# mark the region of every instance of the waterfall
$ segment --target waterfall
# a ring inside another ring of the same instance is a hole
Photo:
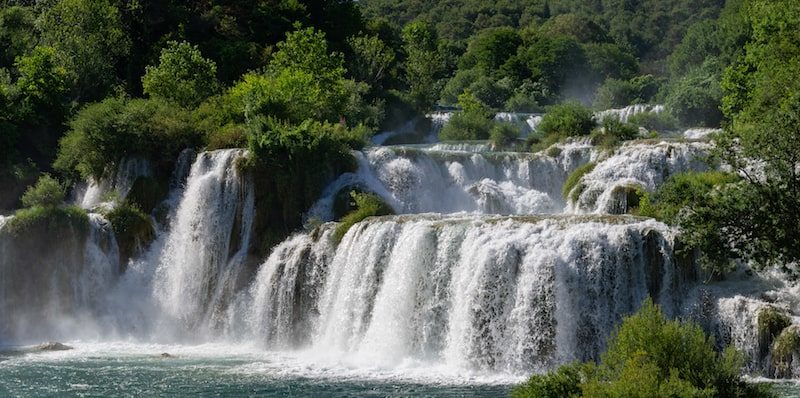
[[[346,173],[327,188],[321,199],[310,211],[313,216],[325,221],[333,219],[333,204],[335,196],[343,189],[357,187],[380,194],[399,213],[456,213],[460,212],[506,214],[559,213],[567,206],[561,195],[561,187],[569,174],[576,168],[596,158],[597,154],[588,142],[577,140],[555,146],[557,154],[551,156],[546,154],[475,152],[443,150],[440,145],[426,146],[376,147],[356,155],[359,165],[357,173]]]
[[[276,350],[307,345],[320,355],[351,357],[357,362],[382,366],[396,366],[408,359],[432,362],[455,368],[471,368],[520,374],[576,359],[596,358],[604,346],[604,341],[623,316],[635,310],[648,293],[660,301],[668,313],[674,313],[680,302],[679,275],[672,262],[669,233],[663,224],[634,218],[453,216],[421,215],[378,218],[355,225],[337,247],[330,241],[328,231],[294,236],[276,248],[261,268],[252,289],[251,328],[266,346]]]
[[[267,258],[251,258],[260,236],[255,236],[256,194],[252,176],[238,168],[247,151],[232,149],[198,153],[187,149],[177,158],[167,198],[153,211],[157,239],[122,268],[112,226],[99,214],[89,214],[88,228],[42,229],[18,236],[8,231],[14,216],[0,218],[0,343],[64,338],[119,338],[161,343],[245,342],[272,351],[291,351],[318,363],[335,362],[368,369],[443,369],[455,373],[526,375],[572,361],[598,359],[611,332],[650,295],[670,317],[695,320],[715,336],[720,345],[733,344],[746,353],[749,371],[770,374],[769,350],[758,335],[757,312],[774,307],[800,325],[800,288],[781,278],[742,273],[739,281],[705,285],[699,280],[693,263],[673,256],[674,230],[656,221],[624,215],[639,189],[653,193],[673,173],[713,168],[706,158],[713,144],[705,141],[640,140],[626,143],[609,153],[584,138],[558,143],[542,153],[490,152],[486,143],[474,142],[372,147],[353,152],[358,168],[332,181],[306,215],[308,226],[272,248]],[[382,197],[399,215],[368,218],[352,226],[340,242],[334,242],[336,206],[352,190],[370,191]],[[126,192],[136,177],[149,174],[149,165],[130,159],[102,189]],[[569,174],[590,162],[596,165],[580,179],[568,204],[561,193]],[[541,116],[500,114],[498,119],[535,124]],[[614,112],[621,118],[658,108],[640,106]],[[449,113],[433,117],[443,123]]]
[[[110,178],[105,178],[98,181],[93,179],[90,180],[87,186],[83,188],[77,193],[75,201],[79,206],[85,209],[92,209],[100,205],[108,200],[107,196],[112,193],[120,199],[124,199],[128,194],[137,178],[152,176],[152,168],[149,161],[145,159],[135,158],[127,158],[122,160],[116,170],[113,171]]]
[[[632,189],[643,189],[649,192],[655,191],[670,175],[687,171],[704,171],[710,169],[706,157],[712,144],[701,142],[673,142],[663,141],[658,143],[640,142],[626,143],[607,158],[597,163],[596,167],[582,178],[575,189],[580,189],[577,202],[571,204],[571,210],[582,213],[617,214],[624,213],[627,209],[628,192]]]
[[[606,110],[595,113],[595,119],[599,121],[609,117],[615,118],[622,122],[627,123],[631,117],[638,114],[650,112],[655,113],[661,113],[665,109],[663,105],[635,104],[623,108]]]
[[[172,317],[188,328],[203,326],[213,328],[223,321],[223,314],[239,283],[239,279],[250,244],[255,209],[253,184],[237,171],[237,163],[246,153],[242,150],[231,149],[200,153],[192,166],[183,194],[159,253],[154,285],[154,293],[166,315]]]
[[[71,337],[85,336],[98,326],[94,321],[106,310],[104,299],[119,276],[119,254],[115,238],[108,221],[98,214],[90,214],[87,231],[73,226],[62,226],[52,229],[44,229],[37,226],[20,232],[10,232],[7,227],[14,217],[7,217],[0,221],[0,343],[7,341],[35,341],[42,338]]]

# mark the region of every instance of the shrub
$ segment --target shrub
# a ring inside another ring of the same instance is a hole
[[[576,365],[569,365],[548,378],[534,375],[527,385],[543,385],[551,389],[526,390],[524,385],[515,391],[515,397],[520,398],[551,396],[537,393],[555,391],[565,392],[564,396],[605,397],[773,397],[768,387],[748,384],[739,376],[743,361],[741,355],[732,348],[725,349],[722,353],[715,352],[713,339],[705,334],[699,325],[668,320],[657,306],[648,298],[636,314],[625,318],[620,326],[609,339],[607,351],[601,355],[600,363],[590,371],[576,372]],[[568,386],[570,382],[577,384],[577,388]]]
[[[504,109],[508,111],[515,112],[537,112],[541,110],[541,108],[534,98],[526,93],[522,92],[515,92],[506,102],[504,105]]]
[[[626,106],[635,102],[639,96],[635,86],[629,81],[610,78],[606,80],[597,90],[595,95],[594,104],[595,108],[600,109],[606,109],[622,107]]]
[[[592,112],[587,108],[576,102],[565,102],[563,104],[552,106],[544,116],[541,122],[538,126],[538,131],[542,134],[546,136],[554,135],[559,137],[582,136],[588,135],[595,126]]]
[[[662,132],[667,131],[672,131],[678,129],[678,121],[669,112],[643,112],[632,116],[628,119],[628,123],[639,126],[651,131],[653,130]]]
[[[568,198],[575,202],[579,197],[583,190],[583,184],[580,182],[584,175],[588,174],[595,168],[596,164],[595,162],[590,162],[575,169],[568,177],[562,189],[562,194],[565,199]]]
[[[112,225],[119,248],[121,261],[122,264],[127,263],[127,260],[136,255],[139,250],[150,243],[155,237],[155,232],[151,218],[141,211],[138,206],[125,203],[119,205],[105,215]]]
[[[655,218],[670,224],[677,224],[679,221],[678,217],[681,211],[696,204],[707,202],[707,196],[715,187],[737,181],[738,177],[729,173],[714,171],[709,172],[690,172],[675,174],[669,177],[652,196],[645,195],[639,209],[639,215]]]
[[[351,192],[351,196],[354,202],[355,210],[351,212],[342,218],[336,228],[333,234],[333,240],[339,243],[352,226],[368,217],[394,214],[394,210],[388,205],[377,195],[369,193],[363,193]]]
[[[70,130],[61,140],[57,158],[54,164],[56,168],[67,173],[77,172],[85,178],[93,177],[98,179],[115,169],[121,159],[132,156],[140,156],[153,161],[157,164],[172,164],[180,151],[186,147],[197,146],[202,142],[202,137],[194,127],[192,116],[189,112],[170,103],[159,99],[139,99],[109,98],[104,101],[86,106],[70,121]]]
[[[48,207],[54,207],[59,205],[63,202],[65,195],[65,187],[54,178],[47,174],[39,178],[35,185],[28,188],[21,198],[22,204],[27,207],[33,207],[37,206]]]
[[[439,137],[441,141],[474,140],[479,140],[488,139],[494,123],[491,110],[467,90],[459,96],[459,103],[463,111],[453,114],[450,120],[442,129],[439,133]]]
[[[622,107],[638,103],[645,103],[650,102],[660,89],[662,81],[651,75],[636,76],[630,80],[608,79],[597,89],[594,102],[594,106],[598,109],[605,109]]]
[[[37,231],[44,233],[42,236],[53,236],[66,230],[76,230],[82,233],[88,232],[89,220],[87,213],[82,209],[75,206],[56,207],[50,206],[48,207],[36,206],[34,207],[17,210],[13,217],[4,226],[3,231],[7,231],[17,236]]]
[[[458,113],[453,115],[447,124],[443,127],[439,133],[439,139],[443,141],[478,140],[488,139],[493,125],[493,121],[480,115],[464,113]]]
[[[548,150],[553,147],[553,145],[561,141],[561,139],[558,135],[543,136],[539,134],[532,134],[527,137],[526,143],[529,148],[531,152],[538,152]]]
[[[495,123],[490,132],[489,137],[492,144],[496,147],[500,148],[505,147],[514,142],[519,136],[519,131],[517,127],[509,123]]]
[[[276,244],[302,225],[302,215],[318,198],[325,186],[340,173],[356,170],[356,163],[350,151],[364,146],[364,129],[349,129],[341,125],[308,120],[298,125],[287,124],[272,118],[259,117],[249,123],[248,146],[250,155],[243,168],[254,176],[257,211],[253,234],[262,238],[256,254],[265,255]]]
[[[581,393],[580,384],[584,383],[592,371],[592,367],[579,363],[575,363],[560,367],[553,372],[541,375],[532,375],[525,383],[515,387],[509,395],[513,398],[563,398],[580,397]]]

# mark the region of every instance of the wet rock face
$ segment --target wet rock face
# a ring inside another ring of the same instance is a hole
[[[773,377],[789,379],[800,377],[800,325],[793,325],[784,329],[776,339],[772,347],[772,363]]]
[[[35,352],[36,351],[50,352],[55,351],[63,351],[72,350],[73,347],[57,342],[47,342],[38,345],[34,347]]]

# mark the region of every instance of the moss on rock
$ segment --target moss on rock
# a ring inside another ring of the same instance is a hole
[[[568,198],[574,202],[578,199],[585,188],[581,181],[584,175],[588,174],[595,168],[596,164],[595,162],[590,162],[575,169],[568,177],[562,189],[562,194],[564,198]]]
[[[368,217],[394,214],[394,210],[377,195],[369,193],[363,193],[351,192],[351,196],[355,204],[356,209],[352,211],[341,219],[333,234],[333,238],[336,242],[340,242],[352,226]]]
[[[166,196],[169,190],[168,185],[163,178],[145,177],[139,177],[134,182],[126,198],[127,202],[139,208],[145,213],[150,213]]]
[[[121,264],[125,266],[130,258],[138,254],[140,250],[152,242],[155,237],[155,232],[151,218],[140,210],[139,206],[125,203],[109,211],[105,216],[111,222],[119,248]]]
[[[800,326],[794,325],[785,328],[775,340],[772,349],[772,361],[774,369],[774,377],[779,378],[792,378],[799,375],[794,371],[800,369],[800,363],[794,363],[800,359]]]

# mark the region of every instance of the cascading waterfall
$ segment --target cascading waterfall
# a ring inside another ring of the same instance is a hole
[[[113,173],[110,178],[97,181],[92,179],[87,186],[79,190],[75,199],[76,204],[85,209],[93,209],[107,200],[107,195],[111,193],[115,194],[120,199],[124,199],[128,194],[137,178],[152,176],[152,168],[149,161],[145,159],[133,157],[124,159]]]
[[[14,217],[7,217],[0,221],[0,343],[7,341],[27,341],[50,337],[76,337],[90,335],[98,326],[95,322],[105,311],[104,299],[119,275],[119,252],[110,224],[99,214],[90,214],[86,230],[76,226],[67,226],[54,229],[37,229],[28,233],[8,232],[8,224]]]
[[[651,112],[654,113],[660,113],[664,111],[664,105],[635,104],[623,108],[606,110],[595,113],[595,120],[601,121],[606,118],[611,117],[615,118],[623,122],[628,122],[631,117],[638,114]]]
[[[423,213],[427,212],[448,213],[464,212],[498,214],[560,213],[566,205],[561,195],[561,187],[572,170],[596,158],[598,154],[587,141],[577,140],[573,142],[557,145],[557,154],[550,156],[543,154],[476,152],[456,150],[444,150],[441,145],[427,146],[377,147],[356,155],[360,165],[357,172],[345,174],[330,186],[310,212],[315,217],[325,221],[333,219],[333,203],[336,195],[343,189],[357,187],[380,194],[399,213]]]
[[[752,288],[753,276],[738,286],[712,290],[696,282],[695,268],[673,257],[673,230],[658,222],[624,215],[630,188],[653,191],[675,172],[709,169],[704,157],[712,145],[706,142],[641,141],[626,143],[611,154],[592,146],[589,140],[572,140],[537,154],[488,151],[487,143],[437,144],[369,148],[354,154],[359,168],[332,181],[307,216],[325,221],[334,220],[334,202],[344,193],[358,189],[379,194],[399,215],[367,219],[353,226],[339,244],[333,241],[333,222],[293,235],[272,249],[267,259],[250,259],[256,210],[253,178],[236,167],[247,152],[233,149],[199,153],[184,151],[177,160],[169,197],[155,211],[157,238],[146,251],[123,268],[111,226],[101,215],[90,214],[88,230],[57,233],[57,245],[47,246],[53,237],[45,233],[20,240],[8,233],[9,217],[0,217],[0,340],[123,337],[158,342],[232,341],[254,343],[269,351],[295,351],[322,363],[329,358],[362,368],[401,369],[430,366],[437,369],[518,376],[543,371],[565,362],[597,358],[612,330],[649,295],[671,316],[696,319],[722,342],[746,349],[750,371],[766,373],[770,363],[758,341],[753,313],[780,301],[781,310],[793,315],[800,292],[778,293],[792,288],[782,280]],[[568,204],[560,192],[569,174],[591,161],[597,166],[580,180],[578,200]],[[653,108],[641,107],[618,112],[620,118]],[[132,182],[140,174],[134,166],[124,179]]]
[[[252,333],[271,349],[309,346],[320,355],[351,357],[358,363],[393,367],[409,359],[443,364],[450,367],[521,374],[571,360],[593,358],[602,350],[605,338],[625,314],[631,313],[648,294],[658,299],[670,314],[679,306],[681,273],[672,262],[669,234],[663,224],[623,216],[604,219],[585,217],[515,217],[415,215],[376,219],[355,225],[336,247],[325,228],[316,234],[297,235],[277,247],[258,273],[249,304]]]
[[[189,328],[207,327],[216,329],[223,320],[225,309],[240,283],[239,278],[249,249],[255,211],[253,184],[237,171],[237,162],[246,153],[242,150],[221,150],[199,154],[194,162],[174,218],[160,250],[154,283],[154,293],[164,312]]]
[[[571,203],[571,209],[575,212],[583,213],[616,214],[625,213],[628,207],[627,199],[629,190],[642,189],[651,193],[672,174],[688,171],[704,171],[709,169],[707,157],[711,144],[704,142],[676,142],[663,141],[655,143],[641,142],[626,143],[607,158],[599,162],[593,170],[585,175],[574,189],[580,189],[576,203]]]

